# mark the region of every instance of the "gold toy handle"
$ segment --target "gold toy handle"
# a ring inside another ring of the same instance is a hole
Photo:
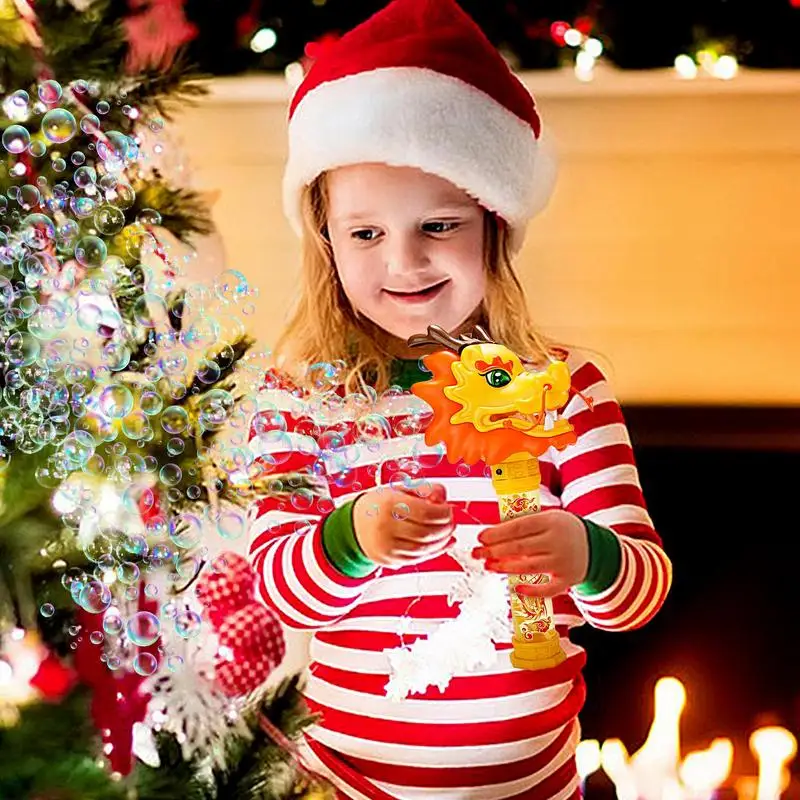
[[[552,598],[518,597],[515,587],[521,584],[537,584],[549,581],[549,577],[541,574],[523,574],[508,576],[513,628],[511,663],[516,668],[535,670],[553,667],[565,661],[566,655],[560,644],[559,637],[555,627]],[[491,467],[493,485],[498,497],[501,521],[540,511],[540,473],[538,459],[526,453],[518,453]]]

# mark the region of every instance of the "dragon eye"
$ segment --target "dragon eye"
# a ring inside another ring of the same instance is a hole
[[[512,379],[510,375],[507,371],[500,369],[494,369],[485,374],[486,379],[488,384],[493,387],[501,387],[510,383]]]

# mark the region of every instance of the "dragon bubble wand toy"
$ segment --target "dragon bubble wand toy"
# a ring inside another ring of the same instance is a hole
[[[409,337],[408,346],[443,345],[444,349],[421,358],[432,377],[411,386],[412,393],[431,405],[433,417],[425,433],[425,441],[430,447],[443,442],[450,464],[462,460],[469,465],[482,461],[489,465],[494,489],[498,497],[501,521],[540,510],[540,472],[538,458],[551,446],[561,451],[577,440],[576,432],[568,420],[558,417],[558,413],[568,402],[572,393],[570,372],[565,362],[555,361],[540,373],[526,370],[518,356],[502,344],[494,342],[482,327],[476,327],[473,336],[455,338],[439,326],[431,325],[426,333]],[[516,585],[549,582],[549,576],[540,574],[509,575],[509,585],[513,629],[511,663],[516,668],[536,670],[556,666],[566,658],[555,626],[552,599],[517,595]]]

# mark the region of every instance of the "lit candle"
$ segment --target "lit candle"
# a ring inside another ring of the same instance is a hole
[[[788,783],[789,777],[787,766],[797,753],[797,740],[787,729],[775,726],[761,728],[752,733],[749,740],[750,747],[758,761],[758,779],[756,800],[777,800]]]
[[[594,739],[580,741],[577,746],[575,755],[576,761],[576,768],[580,781],[582,796],[585,792],[585,786],[588,776],[597,771],[601,765],[601,751],[599,741]]]
[[[729,775],[733,754],[732,742],[726,739],[715,739],[707,750],[689,753],[681,762],[680,721],[686,702],[686,692],[680,681],[675,678],[669,677],[658,680],[655,689],[655,713],[646,741],[634,755],[629,757],[624,744],[616,739],[605,740],[601,749],[601,761],[603,769],[614,783],[619,800],[710,800]]]

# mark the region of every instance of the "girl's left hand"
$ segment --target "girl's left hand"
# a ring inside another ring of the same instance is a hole
[[[526,584],[518,586],[518,593],[530,596],[552,597],[563,593],[572,586],[580,583],[585,579],[589,565],[589,549],[587,532],[583,523],[575,514],[559,509],[528,514],[502,522],[484,530],[478,538],[481,545],[472,551],[473,558],[485,560],[486,570],[511,574],[548,574],[551,582],[539,584]]]

